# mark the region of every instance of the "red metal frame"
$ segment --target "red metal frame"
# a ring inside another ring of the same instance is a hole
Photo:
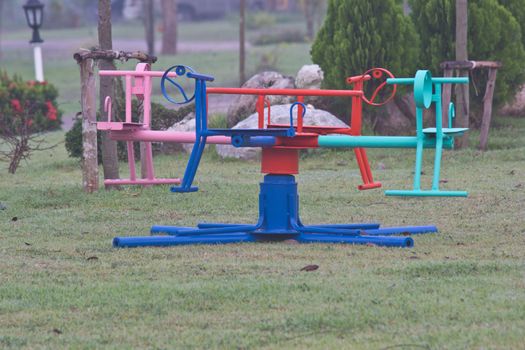
[[[268,108],[266,123],[268,128],[288,128],[289,125],[271,123],[271,108],[267,96],[276,95],[295,96],[298,102],[304,103],[305,96],[316,96],[349,97],[353,100],[349,121],[350,126],[346,128],[325,126],[314,126],[304,125],[303,118],[303,105],[298,105],[297,112],[296,135],[292,138],[278,136],[276,145],[271,149],[263,149],[262,156],[262,172],[274,174],[296,174],[298,170],[298,149],[314,148],[318,147],[317,140],[317,135],[338,134],[346,134],[356,136],[361,135],[362,127],[362,113],[363,99],[368,103],[373,104],[364,97],[363,88],[364,81],[371,80],[371,76],[367,74],[347,78],[347,82],[354,85],[353,90],[324,90],[302,89],[273,89],[239,88],[210,87],[206,89],[207,94],[257,95],[256,110],[258,117],[258,128],[263,130],[265,123],[264,108]],[[381,183],[374,181],[365,149],[355,147],[354,151],[363,182],[357,189],[363,190],[381,187]]]

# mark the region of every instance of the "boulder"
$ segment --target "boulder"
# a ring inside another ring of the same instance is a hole
[[[298,89],[320,89],[322,82],[324,78],[324,74],[321,68],[315,64],[310,65],[304,65],[298,72],[296,77],[295,84]],[[312,104],[318,106],[324,106],[324,104],[329,103],[334,98],[325,98],[317,96],[309,96],[305,97],[305,103]]]
[[[194,132],[195,130],[195,113],[191,112],[185,117],[180,121],[176,123],[171,127],[166,130],[170,131],[185,132],[189,131]],[[170,153],[183,151],[187,153],[190,153],[193,147],[193,144],[184,144],[165,142],[167,143],[162,143],[161,148],[161,153]]]
[[[316,109],[309,104],[303,120],[303,125],[324,126],[347,127],[347,125],[335,116],[324,110]],[[260,154],[260,148],[253,148],[249,147],[241,148],[236,148],[230,145],[216,145],[216,150],[220,157],[225,158],[252,159],[257,159]],[[290,110],[291,104],[271,106],[271,122],[277,124],[289,124],[290,116]],[[254,113],[244,120],[235,125],[232,129],[256,129],[258,126],[258,114]],[[296,110],[294,107],[294,124],[296,124]],[[265,117],[269,109],[265,108]],[[265,118],[265,127],[266,125],[266,116]]]
[[[310,65],[304,65],[298,72],[295,80],[295,84],[297,88],[302,89],[320,89],[322,82],[324,78],[324,74],[320,66],[316,64]]]
[[[295,88],[294,77],[287,77],[277,72],[269,71],[255,75],[242,85],[243,88],[267,88],[272,89]],[[230,127],[236,124],[251,114],[255,112],[256,108],[257,96],[251,95],[240,95],[235,97],[227,112],[227,125]],[[292,102],[294,98],[287,96],[267,96],[270,104],[275,105],[284,104]]]
[[[379,108],[375,107],[369,109],[375,117],[373,124],[374,133],[375,132],[381,135],[413,135],[415,131],[415,104],[413,94],[412,92],[401,97],[397,97],[384,106]],[[425,126],[431,126],[426,123],[435,123],[432,112],[425,109],[424,114]]]
[[[513,100],[502,107],[500,111],[501,114],[505,115],[520,116],[524,114],[525,110],[525,86],[523,86],[517,93]]]

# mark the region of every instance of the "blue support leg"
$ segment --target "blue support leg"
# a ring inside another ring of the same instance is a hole
[[[259,205],[259,220],[255,225],[222,223],[200,223],[196,228],[179,226],[164,226],[156,225],[151,228],[151,233],[156,235],[144,237],[115,237],[113,245],[118,247],[162,246],[193,244],[219,244],[249,242],[266,242],[281,241],[292,239],[302,243],[326,243],[367,244],[391,247],[412,247],[415,241],[407,235],[423,233],[437,232],[437,228],[433,226],[416,226],[381,228],[378,223],[348,224],[303,225],[299,217],[299,201],[295,179],[292,175],[266,175],[260,186]],[[159,233],[168,234],[160,237]],[[393,236],[404,234],[408,236]]]

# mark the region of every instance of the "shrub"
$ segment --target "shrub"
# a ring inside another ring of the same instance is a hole
[[[319,64],[324,72],[324,84],[330,88],[346,88],[345,78],[351,75],[359,74],[372,67],[385,67],[397,75],[405,75],[414,73],[419,45],[418,36],[410,19],[403,14],[403,9],[397,0],[373,0],[369,1],[353,0],[329,0],[326,18],[312,46],[311,53],[313,62]]]
[[[75,158],[82,158],[83,153],[82,140],[82,117],[77,117],[74,122],[72,127],[65,135],[65,147],[67,151],[69,156]],[[100,133],[97,133],[97,146],[100,151],[101,145],[101,140]],[[102,164],[102,155],[99,151],[97,155],[98,159],[98,164]]]
[[[254,13],[248,13],[247,16],[246,25],[247,29],[252,30],[261,29],[265,29],[272,26],[276,24],[277,20],[275,16],[267,12],[256,12]]]
[[[8,130],[13,133],[19,126],[22,114],[27,115],[27,123],[31,133],[35,133],[52,130],[60,128],[62,112],[57,108],[56,99],[58,95],[57,89],[52,85],[46,82],[24,81],[16,75],[11,79],[6,72],[0,72],[0,115],[2,118],[2,130]]]
[[[419,47],[419,39],[410,18],[405,16],[400,2],[396,0],[373,0],[369,1],[353,0],[330,0],[328,4],[327,13],[323,24],[316,37],[311,50],[312,61],[322,67],[324,74],[323,86],[327,88],[344,89],[348,88],[345,77],[356,75],[374,67],[385,67],[397,76],[414,75]],[[335,99],[331,104],[330,111],[340,116],[346,113],[349,103],[348,99]],[[372,84],[367,84],[366,90],[370,90]],[[371,91],[365,91],[369,96]]]
[[[469,59],[476,60],[493,60],[502,62],[503,66],[498,73],[494,98],[495,105],[499,105],[514,97],[516,89],[525,81],[525,72],[521,66],[525,59],[525,52],[523,43],[522,30],[518,22],[507,8],[512,9],[516,7],[520,9],[518,13],[520,18],[524,18],[523,9],[519,7],[524,1],[512,0],[500,0],[502,4],[495,0],[470,0],[468,11],[468,51]],[[436,72],[440,71],[439,62],[455,59],[455,2],[451,0],[411,0],[412,16],[416,27],[422,38],[420,60],[421,64]],[[471,76],[471,97],[472,105],[475,110],[481,108],[487,73],[481,70],[474,70]]]
[[[298,30],[294,30],[286,30],[277,32],[265,33],[261,34],[253,40],[253,45],[266,45],[284,43],[301,43],[306,42],[306,35],[302,31]]]
[[[14,175],[22,160],[29,159],[31,154],[35,151],[47,149],[53,147],[43,146],[45,140],[38,136],[43,132],[59,128],[61,123],[61,113],[57,108],[56,100],[57,90],[51,85],[45,82],[39,83],[32,81],[27,82],[16,76],[11,79],[5,72],[0,72],[0,161],[9,162],[8,172]]]

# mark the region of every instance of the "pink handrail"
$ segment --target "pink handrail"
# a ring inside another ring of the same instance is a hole
[[[105,76],[123,76],[127,75],[132,76],[143,76],[158,77],[162,77],[164,73],[163,71],[138,71],[132,70],[134,71],[128,70],[100,70],[98,75]],[[177,77],[177,74],[174,72],[170,72],[169,74],[168,72],[168,77]]]
[[[235,88],[213,87],[209,87],[205,90],[210,94],[228,94],[251,95],[265,95],[263,96],[272,95],[297,96],[362,96],[364,92],[355,90],[323,90],[301,89],[273,89],[251,88]]]

